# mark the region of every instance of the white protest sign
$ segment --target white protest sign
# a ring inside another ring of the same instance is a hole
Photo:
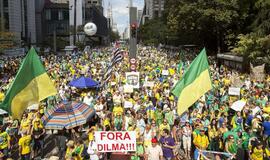
[[[156,82],[153,81],[145,81],[143,86],[146,87],[154,87],[154,83]]]
[[[139,80],[140,82],[139,76],[139,72],[126,72],[126,75],[127,85],[133,86],[133,88],[139,88],[140,87],[139,83],[140,85]]]
[[[240,94],[240,88],[232,87],[229,88],[229,93],[227,94],[232,95],[239,96]]]
[[[132,108],[133,106],[132,102],[126,101],[124,103],[124,108]]]
[[[97,152],[119,152],[136,151],[136,132],[134,131],[128,131],[130,132],[124,131],[96,131],[95,134],[95,140],[97,144]]]
[[[238,111],[242,111],[242,110],[246,104],[246,102],[241,100],[234,102],[231,107],[233,110]]]
[[[168,76],[169,75],[169,71],[167,70],[162,70],[162,75]]]
[[[129,85],[124,85],[124,93],[133,93],[133,86]]]

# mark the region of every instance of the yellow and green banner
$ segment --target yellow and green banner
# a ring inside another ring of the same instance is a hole
[[[25,109],[32,104],[36,104],[48,97],[56,94],[57,93],[56,89],[53,84],[45,70],[34,48],[31,48],[23,61],[11,86],[7,92],[4,100],[2,104],[0,104],[0,108],[6,110],[10,114],[11,114],[14,119],[20,119]]]
[[[205,48],[204,48],[191,64],[187,71],[184,74],[181,80],[177,82],[175,86],[172,91],[173,94],[178,97],[177,110],[178,115],[181,115],[193,104],[202,96],[208,91],[212,89],[212,85],[209,71],[209,67]]]

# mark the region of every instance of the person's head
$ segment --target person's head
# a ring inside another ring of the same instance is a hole
[[[163,135],[164,137],[168,137],[170,134],[170,133],[168,129],[163,129]]]
[[[229,135],[228,138],[229,141],[232,142],[234,141],[234,139],[233,135]]]
[[[258,145],[257,146],[257,147],[259,150],[263,148],[263,145],[260,141]]]
[[[158,142],[157,138],[153,138],[151,139],[152,147],[156,147]]]
[[[66,145],[68,146],[66,147],[73,148],[75,147],[75,144],[73,140],[69,140]]]
[[[190,123],[191,122],[187,121],[185,122],[185,126],[190,127]]]
[[[165,125],[169,124],[168,123],[168,122],[165,118],[163,121],[164,126]]]
[[[152,119],[151,125],[152,127],[156,127],[156,122],[153,120]]]
[[[204,129],[200,129],[200,133],[201,135],[205,135],[205,130]]]
[[[79,145],[84,144],[84,142],[82,138],[81,137],[76,140],[76,144]]]

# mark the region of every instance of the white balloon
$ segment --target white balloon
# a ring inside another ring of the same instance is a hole
[[[91,36],[95,35],[97,31],[97,27],[94,23],[90,22],[88,23],[84,26],[84,31],[87,35]]]

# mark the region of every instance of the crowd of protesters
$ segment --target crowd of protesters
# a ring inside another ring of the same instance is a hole
[[[68,85],[70,81],[83,75],[100,82],[111,60],[113,48],[101,48],[85,53],[66,55],[44,55],[40,57],[48,73],[58,90],[58,94],[40,103],[38,110],[26,110],[20,120],[5,115],[1,115],[0,140],[0,159],[11,159],[14,153],[18,153],[19,157],[26,160],[37,158],[77,160],[88,159],[94,160],[103,159],[110,159],[112,153],[108,154],[98,153],[94,135],[94,131],[136,131],[137,152],[131,153],[131,160],[149,160],[196,159],[200,156],[206,159],[244,159],[259,160],[270,159],[270,108],[269,75],[262,81],[257,81],[247,74],[238,74],[242,83],[240,87],[240,96],[229,96],[229,88],[233,86],[233,71],[223,66],[218,66],[213,59],[209,59],[213,89],[203,96],[181,116],[177,115],[177,98],[171,92],[172,88],[183,75],[192,61],[188,51],[179,58],[179,55],[169,56],[170,52],[152,47],[140,47],[137,56],[137,70],[140,74],[140,88],[131,93],[125,93],[123,88],[126,82],[125,75],[130,69],[128,54],[124,55],[123,61],[117,64],[109,81],[101,89],[77,89]],[[86,124],[70,130],[48,131],[40,118],[48,108],[56,107],[61,101],[77,101],[85,103],[96,110],[96,115]],[[0,65],[0,103],[5,98],[4,94],[8,89],[17,72],[23,57],[3,58]],[[51,154],[44,155],[46,138],[50,133],[57,137],[57,145]],[[247,103],[241,111],[234,111],[231,107],[236,100],[242,100]],[[125,102],[131,102],[133,107],[125,108]],[[144,86],[145,82],[154,82],[153,86]],[[167,70],[169,74],[162,74],[163,70]],[[180,58],[184,63],[179,66]]]

